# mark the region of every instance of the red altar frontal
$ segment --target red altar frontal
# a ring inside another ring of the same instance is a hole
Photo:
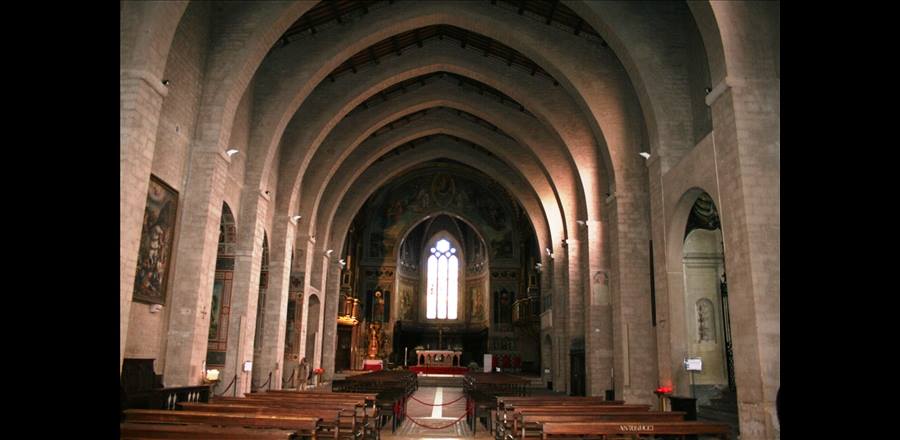
[[[417,365],[409,367],[409,370],[419,373],[434,374],[465,374],[469,369],[460,365],[460,361],[462,353],[461,351],[444,350],[417,350],[417,357],[418,361]]]

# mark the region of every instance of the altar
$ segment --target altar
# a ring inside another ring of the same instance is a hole
[[[462,351],[448,350],[417,350],[417,365],[410,367],[409,369],[416,372],[436,374],[465,374],[469,369],[460,365],[460,360],[462,355]]]

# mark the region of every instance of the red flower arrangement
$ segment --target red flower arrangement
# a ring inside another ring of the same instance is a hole
[[[655,390],[656,395],[669,394],[673,391],[673,388],[669,386],[661,386]]]
[[[318,375],[322,375],[324,373],[324,369],[322,368],[316,368],[313,370],[314,374]]]

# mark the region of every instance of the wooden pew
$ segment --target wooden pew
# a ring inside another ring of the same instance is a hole
[[[274,402],[256,402],[234,403],[181,403],[182,410],[196,412],[231,413],[265,415],[274,415],[316,417],[321,418],[318,434],[319,438],[330,437],[335,440],[346,439],[355,439],[357,433],[361,433],[363,427],[356,421],[354,413],[345,413],[343,409],[333,407],[311,408],[301,408],[281,406]]]
[[[321,397],[328,394],[320,393],[316,396],[308,395],[291,395],[294,393],[248,393],[245,398],[225,397],[217,397],[213,400],[213,404],[238,405],[251,405],[300,411],[304,414],[325,409],[340,411],[343,422],[334,422],[332,417],[326,418],[332,422],[325,422],[323,426],[330,432],[340,424],[340,431],[372,439],[378,438],[379,434],[374,423],[378,416],[377,409],[367,413],[365,396],[359,395],[348,397],[341,396]]]
[[[600,439],[604,440],[611,436],[621,437],[626,436],[636,439],[649,436],[672,435],[680,436],[691,435],[706,435],[719,437],[724,440],[728,440],[729,434],[729,425],[722,423],[683,421],[662,423],[646,422],[590,422],[568,423],[547,422],[542,424],[542,440],[565,439]]]
[[[496,438],[501,439],[505,438],[508,431],[512,429],[516,413],[524,415],[559,415],[563,414],[578,415],[588,415],[600,413],[639,412],[647,412],[651,409],[649,405],[635,404],[606,404],[602,402],[586,403],[570,403],[555,405],[537,405],[533,406],[520,404],[513,406],[508,402],[501,410],[497,410],[495,416],[495,425],[494,434]]]
[[[315,440],[321,418],[315,417],[271,415],[257,414],[231,413],[197,412],[189,411],[128,409],[124,411],[126,422],[131,423],[199,424],[212,426],[262,428],[271,428],[293,431],[296,435]]]
[[[576,415],[568,413],[514,413],[512,430],[506,432],[506,439],[518,440],[535,439],[541,438],[543,424],[549,422],[569,423],[584,422],[646,422],[663,423],[684,421],[685,412],[660,412],[640,411],[638,412],[614,412],[583,414]]]
[[[121,423],[120,428],[120,440],[166,439],[195,440],[289,440],[293,438],[294,431],[277,429],[258,429],[238,427],[220,427],[204,425],[180,425],[145,423]]]
[[[278,390],[260,393],[248,393],[246,399],[252,399],[271,402],[275,401],[296,407],[303,406],[320,407],[324,405],[337,406],[355,413],[364,430],[376,436],[377,428],[372,421],[378,421],[379,410],[376,404],[376,396],[372,394],[348,393],[307,393]],[[367,406],[371,403],[372,411],[367,411]],[[241,400],[227,399],[227,401],[239,402]],[[218,398],[213,402],[219,402]]]

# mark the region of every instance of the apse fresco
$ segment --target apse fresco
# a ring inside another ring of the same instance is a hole
[[[439,172],[421,175],[392,185],[382,190],[374,197],[369,206],[372,214],[365,255],[371,259],[380,258],[393,259],[394,246],[413,221],[421,219],[423,214],[439,211],[456,213],[484,226],[483,232],[491,250],[482,250],[490,253],[490,257],[496,259],[515,259],[514,232],[511,226],[513,208],[508,200],[496,196],[505,192],[501,187],[489,187],[459,175]]]
[[[177,204],[177,192],[155,177],[151,176],[144,218],[137,264],[133,297],[134,301],[156,304],[165,304],[168,272],[174,233]]]

